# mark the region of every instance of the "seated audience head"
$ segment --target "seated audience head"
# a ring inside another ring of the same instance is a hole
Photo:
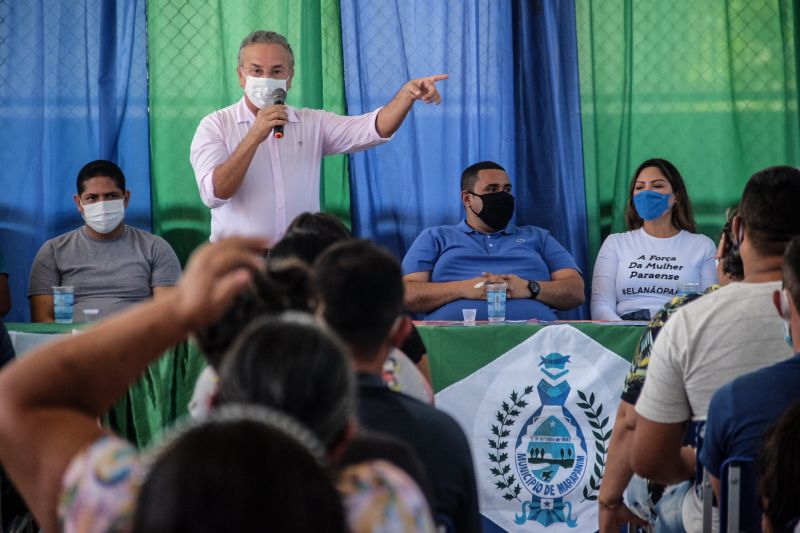
[[[783,289],[773,294],[773,301],[784,322],[786,333],[786,339],[796,353],[800,351],[800,235],[793,238],[786,247],[782,270]]]
[[[739,211],[733,222],[733,235],[744,263],[745,275],[748,278],[753,275],[748,269],[748,262],[754,258],[774,258],[776,262],[781,261],[787,244],[796,235],[800,234],[800,219],[797,215],[797,200],[800,196],[800,169],[788,166],[777,166],[762,170],[754,174],[745,186],[739,206]]]
[[[85,221],[87,226],[94,232],[93,236],[98,237],[110,234],[117,236],[115,230],[121,227],[125,210],[128,206],[131,192],[126,190],[125,177],[121,169],[111,161],[101,160],[95,160],[84,165],[77,174],[76,185],[77,193],[73,198],[75,204]]]
[[[308,264],[311,265],[323,251],[335,243],[345,239],[331,233],[300,229],[296,229],[288,232],[269,252],[268,258],[271,261],[282,259],[295,258],[299,259]]]
[[[783,273],[783,283],[788,296],[794,304],[796,309],[800,311],[800,233],[790,241],[784,254]]]
[[[717,276],[721,286],[726,285],[731,282],[740,281],[744,278],[744,271],[742,261],[737,247],[735,246],[732,231],[732,222],[738,211],[737,207],[726,210],[726,221],[721,232],[720,239],[715,258],[717,262]]]
[[[503,230],[508,224],[514,213],[514,200],[510,179],[505,169],[500,165],[491,161],[482,161],[469,166],[461,174],[461,200],[466,212],[466,221],[469,226],[483,233],[491,233]]]
[[[363,363],[371,367],[381,368],[391,345],[400,343],[398,338],[407,335],[410,323],[403,319],[404,310],[403,301],[404,292],[400,266],[396,259],[385,250],[365,240],[352,240],[334,245],[321,255],[314,265],[317,277],[326,281],[320,287],[321,314],[330,326],[349,346],[357,368]]]
[[[678,169],[671,163],[664,159],[655,158],[644,161],[635,171],[630,184],[625,213],[626,226],[628,230],[636,230],[643,226],[645,220],[639,212],[644,206],[637,207],[635,197],[648,191],[643,198],[648,194],[657,193],[661,195],[671,195],[668,199],[666,204],[669,208],[671,225],[676,229],[696,233],[696,225],[693,217],[691,205],[684,181]],[[667,211],[659,213],[654,211],[652,219],[645,213],[649,221],[665,215]]]
[[[797,452],[797,444],[800,440],[800,402],[795,402],[781,417],[775,426],[768,431],[763,440],[758,459],[758,467],[760,475],[758,487],[763,509],[762,529],[766,533],[792,531],[800,518],[800,500],[796,497],[800,489],[800,456]]]
[[[297,216],[288,226],[288,231],[303,230],[324,235],[331,239],[337,241],[352,239],[352,234],[341,221],[341,220],[331,214],[319,212],[315,213],[305,212]]]
[[[259,531],[266,528],[277,531],[345,531],[344,515],[339,494],[332,484],[324,467],[324,447],[309,430],[285,414],[255,406],[233,405],[217,411],[202,423],[180,431],[159,447],[151,469],[141,489],[134,520],[134,532],[149,533],[243,531]]]
[[[254,275],[247,289],[237,296],[230,308],[218,320],[195,333],[195,339],[211,366],[219,371],[223,356],[243,329],[257,317],[276,314],[288,310],[313,312],[316,306],[316,295],[311,270],[301,262],[294,260],[269,261],[266,267]]]
[[[218,400],[221,405],[232,403],[248,403],[266,406],[289,414],[308,427],[321,439],[333,456],[342,450],[350,437],[355,410],[355,380],[352,368],[341,344],[310,315],[303,313],[287,313],[274,317],[264,317],[254,321],[244,330],[226,356],[220,372],[219,395]]]

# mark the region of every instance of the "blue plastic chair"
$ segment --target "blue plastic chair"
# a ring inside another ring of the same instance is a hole
[[[455,533],[455,527],[451,519],[448,515],[441,513],[435,513],[434,520],[438,533]]]
[[[757,478],[753,457],[731,457],[724,461],[721,468],[722,474],[720,486],[721,495],[720,510],[720,532],[737,533],[743,532],[750,533],[761,533],[761,509],[757,493]]]

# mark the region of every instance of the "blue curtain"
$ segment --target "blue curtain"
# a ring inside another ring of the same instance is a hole
[[[0,156],[0,177],[4,193],[0,198],[0,248],[12,291],[12,310],[6,321],[27,321],[30,317],[27,296],[29,270],[36,252],[45,240],[80,226],[82,220],[73,202],[77,171],[88,161],[100,158],[114,160],[125,172],[132,199],[125,218],[128,223],[146,229],[150,227],[150,191],[145,10],[145,0],[132,0],[118,3],[112,0],[92,0],[65,2],[58,0],[0,2]]]
[[[451,78],[438,84],[443,100],[440,106],[417,103],[403,125],[388,144],[350,157],[351,205],[354,233],[375,240],[401,257],[422,229],[428,226],[457,223],[464,215],[460,200],[460,173],[466,166],[484,159],[495,160],[507,168],[514,180],[514,110],[513,55],[511,33],[511,3],[488,0],[468,0],[461,2],[410,2],[406,0],[341,0],[346,102],[350,115],[370,111],[388,102],[406,81],[425,75],[447,73]]]
[[[517,199],[516,223],[545,227],[573,254],[588,283],[586,224],[574,3],[549,1],[503,2],[476,0],[460,2],[411,2],[396,0],[341,0],[347,109],[350,114],[364,113],[386,103],[406,80],[428,74],[449,73],[450,79],[439,84],[444,100],[440,107],[417,104],[390,144],[350,157],[353,227],[357,235],[374,239],[401,257],[419,232],[427,226],[456,223],[464,216],[459,194],[459,174],[467,165],[489,158],[508,168]],[[586,318],[584,308],[563,314],[563,318]]]
[[[516,165],[517,177],[515,191],[518,208],[518,223],[535,225],[548,229],[558,241],[570,251],[584,275],[588,303],[589,299],[591,275],[587,256],[586,205],[583,169],[575,5],[573,1],[532,0],[512,3],[513,17],[516,149]],[[588,304],[578,309],[558,314],[563,319],[588,319]]]

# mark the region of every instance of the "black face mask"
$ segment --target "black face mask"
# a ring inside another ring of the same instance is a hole
[[[495,231],[499,231],[505,228],[508,224],[513,214],[515,202],[514,197],[510,194],[501,191],[480,195],[473,193],[469,193],[482,198],[483,206],[481,213],[477,213],[470,208],[484,223]]]

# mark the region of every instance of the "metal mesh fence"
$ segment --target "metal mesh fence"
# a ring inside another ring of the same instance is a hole
[[[788,0],[753,2],[744,0],[663,2],[648,0],[613,2],[578,0],[577,8],[584,145],[592,252],[597,250],[601,234],[624,229],[623,211],[629,182],[637,165],[649,157],[663,157],[675,163],[685,178],[701,230],[716,237],[724,221],[724,208],[737,202],[744,184],[754,171],[775,164],[798,164],[797,75],[792,2]]]
[[[285,35],[291,44],[295,57],[295,74],[287,103],[300,107],[322,108],[344,114],[344,99],[338,2],[333,0],[313,1],[274,0],[265,2],[253,0],[219,3],[191,0],[176,2],[172,0],[151,0],[148,4],[148,35],[150,66],[151,153],[153,174],[154,229],[165,236],[183,260],[192,249],[208,237],[209,211],[201,204],[193,172],[188,162],[191,140],[201,119],[210,112],[235,103],[243,95],[236,74],[238,48],[243,38],[253,30],[268,29]],[[349,216],[349,192],[345,156],[326,159],[323,168],[322,204],[324,209]]]
[[[88,161],[99,158],[114,159],[124,169],[133,198],[126,212],[126,222],[146,229],[150,227],[150,178],[148,152],[146,41],[143,0],[133,0],[123,3],[88,0],[80,2],[0,0],[0,169],[5,191],[0,202],[0,240],[12,291],[13,310],[6,318],[11,321],[28,320],[27,281],[34,254],[45,240],[79,226],[82,222],[72,200],[77,172]]]

